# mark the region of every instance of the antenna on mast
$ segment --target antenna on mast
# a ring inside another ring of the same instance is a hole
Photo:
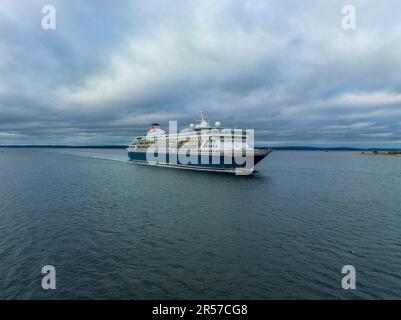
[[[204,116],[202,111],[200,111],[201,119],[200,124],[195,127],[198,128],[204,128],[208,127],[208,122],[206,118]]]

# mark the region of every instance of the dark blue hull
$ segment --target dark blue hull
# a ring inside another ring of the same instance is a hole
[[[237,173],[248,170],[248,174],[253,172],[253,167],[270,153],[270,150],[258,150],[254,155],[254,162],[252,167],[248,168],[245,163],[236,163],[235,158],[232,157],[231,161],[225,162],[225,156],[199,155],[197,157],[197,161],[187,162],[184,163],[180,162],[180,158],[175,154],[159,154],[158,157],[159,161],[155,162],[148,162],[146,156],[146,152],[140,152],[134,151],[128,152],[128,155],[131,160],[138,163],[158,166],[180,168],[185,169],[209,171],[213,171]]]

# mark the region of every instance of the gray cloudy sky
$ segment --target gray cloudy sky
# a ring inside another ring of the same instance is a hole
[[[195,120],[200,109],[213,121],[218,120],[225,126],[256,129],[258,142],[283,145],[382,146],[401,147],[401,2],[397,0],[375,1],[371,0],[351,1],[325,0],[317,1],[199,0],[121,1],[81,0],[47,1],[0,0],[0,144],[127,144],[135,135],[144,133],[149,123],[156,121],[166,125],[168,120],[178,120],[181,127]],[[44,4],[53,4],[57,11],[57,30],[43,30],[41,9]],[[349,3],[356,7],[356,30],[343,30],[341,7]]]

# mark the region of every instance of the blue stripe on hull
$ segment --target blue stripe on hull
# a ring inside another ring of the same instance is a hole
[[[198,169],[225,170],[235,170],[235,168],[244,168],[246,163],[240,164],[236,164],[234,157],[232,157],[232,163],[224,164],[224,156],[198,155],[198,163],[181,163],[179,157],[175,155],[165,154],[165,159],[163,155],[159,155],[160,164],[164,164],[179,167],[184,166],[190,169]],[[129,160],[147,163],[146,152],[128,152]],[[254,155],[254,165],[261,161],[266,155]],[[172,159],[170,163],[170,155]],[[219,163],[213,163],[214,158],[214,161]],[[202,157],[204,158],[202,162]]]

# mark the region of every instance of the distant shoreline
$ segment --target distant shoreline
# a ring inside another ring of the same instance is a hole
[[[301,151],[358,151],[364,155],[401,155],[401,148],[361,148],[339,147],[321,147],[299,146],[277,146],[271,148],[274,150]],[[83,146],[61,145],[0,145],[0,149],[3,148],[63,148],[86,149],[124,149],[128,147],[127,145],[92,145],[88,146],[82,145]],[[385,152],[396,153],[398,152],[400,154],[385,154]],[[267,149],[267,147],[256,147],[262,149]]]
[[[367,152],[364,151],[356,153],[357,155],[370,156],[388,156],[397,157],[401,157],[401,151],[379,151]]]

